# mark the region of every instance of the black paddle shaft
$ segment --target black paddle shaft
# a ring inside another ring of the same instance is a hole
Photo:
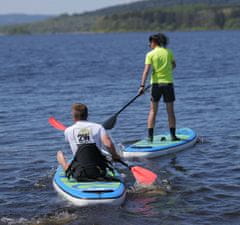
[[[130,166],[125,162],[120,159],[116,161],[120,163],[129,169],[131,169],[131,166]]]
[[[112,129],[114,126],[116,122],[117,118],[117,116],[131,104],[140,96],[142,95],[140,94],[139,94],[136,96],[129,102],[116,113],[103,123],[103,127],[106,129]],[[144,90],[145,91],[151,87],[151,85],[147,86]]]
[[[117,116],[123,111],[131,104],[139,97],[143,94],[139,94],[136,96],[124,106],[121,108],[123,109],[120,109],[116,114],[115,112],[115,116]],[[152,85],[148,85],[144,90],[144,91],[148,90],[151,86]]]

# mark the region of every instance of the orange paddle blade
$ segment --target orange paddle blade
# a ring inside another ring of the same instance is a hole
[[[55,128],[61,131],[64,131],[66,128],[63,124],[58,121],[53,117],[50,117],[48,121],[49,123],[50,124]]]
[[[138,182],[138,183],[146,185],[151,185],[156,181],[157,177],[157,175],[151,171],[147,169],[137,166],[133,166],[135,167],[131,167],[131,170],[135,178]]]

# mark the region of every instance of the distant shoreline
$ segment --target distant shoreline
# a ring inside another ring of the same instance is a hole
[[[0,33],[0,36],[28,36],[47,35],[77,35],[102,34],[115,34],[134,33],[156,33],[160,31],[158,30],[151,30],[153,31],[147,30],[149,31],[120,31],[102,32],[58,32],[38,33],[26,34],[22,33],[14,34],[10,34]],[[195,32],[214,32],[218,31],[222,32],[231,31],[236,31],[236,32],[240,31],[240,29],[194,29],[190,30],[187,29],[183,30],[160,30],[163,32],[190,32],[188,33]]]
[[[123,8],[119,7],[111,8],[89,13],[69,15],[65,14],[39,22],[31,23],[27,23],[19,25],[0,26],[0,33],[9,35],[24,34],[56,34],[69,33],[86,34],[109,33],[143,32],[164,31],[199,31],[222,30],[240,30],[240,4],[224,5],[194,4],[188,4],[176,5],[169,7],[160,7],[159,2],[153,0],[151,1],[147,1],[135,3],[135,8],[129,8],[128,5]],[[137,7],[140,3],[145,5],[146,7],[141,10]],[[155,8],[152,4],[156,4]]]

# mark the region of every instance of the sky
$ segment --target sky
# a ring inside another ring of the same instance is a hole
[[[133,2],[139,0],[0,0],[0,14],[18,13],[31,14],[51,14],[74,13],[79,13],[93,10],[109,6],[117,5],[120,4]]]

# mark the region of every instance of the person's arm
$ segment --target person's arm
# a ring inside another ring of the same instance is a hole
[[[140,94],[140,95],[144,93],[145,83],[147,79],[149,72],[151,68],[151,64],[145,64],[145,67],[142,75],[141,84],[139,89],[138,94]]]
[[[174,55],[171,49],[168,49],[170,54],[172,66],[173,71],[176,67],[176,63]]]
[[[114,161],[118,161],[120,158],[120,157],[117,152],[115,147],[110,137],[106,134],[104,134],[103,136],[102,134],[101,140],[104,145],[111,154]]]
[[[65,129],[64,134],[65,143],[66,142],[68,142],[68,129],[69,128]]]
[[[176,62],[173,58],[172,65],[173,69],[177,68],[176,67]]]

